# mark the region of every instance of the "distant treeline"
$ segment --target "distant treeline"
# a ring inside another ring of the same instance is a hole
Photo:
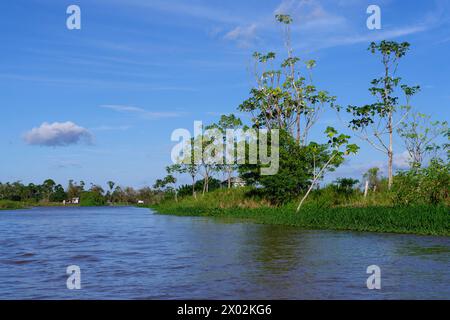
[[[119,204],[136,204],[139,202],[146,204],[153,204],[159,201],[165,194],[159,190],[154,190],[148,187],[142,188],[137,190],[131,187],[120,187],[110,180],[107,184],[110,190],[105,191],[101,186],[92,184],[87,188],[83,181],[78,183],[71,180],[66,188],[51,179],[47,179],[41,184],[35,184],[31,183],[26,185],[20,182],[6,183],[0,183],[0,200],[5,200],[28,203],[39,203],[43,204],[48,203],[71,203],[74,199],[78,199],[80,205],[94,205]]]

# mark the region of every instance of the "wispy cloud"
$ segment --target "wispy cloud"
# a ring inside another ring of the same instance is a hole
[[[63,78],[47,76],[23,74],[5,73],[0,73],[0,79],[6,79],[16,81],[32,82],[46,85],[57,86],[76,86],[86,88],[98,87],[105,88],[116,88],[134,90],[157,91],[176,91],[191,92],[198,90],[194,88],[181,86],[156,86],[151,84],[147,84],[143,82],[135,82],[117,81],[88,78]]]
[[[104,125],[96,127],[90,129],[93,131],[125,131],[131,128],[131,126],[125,125],[115,126],[105,125]]]
[[[82,166],[80,162],[71,160],[60,160],[58,161],[54,161],[51,166],[51,168],[56,169],[67,169],[82,168]]]
[[[400,170],[408,169],[412,160],[412,159],[408,151],[405,150],[404,152],[396,154],[394,154],[393,161],[393,165],[395,169]]]
[[[321,30],[344,28],[347,24],[347,18],[330,12],[317,0],[284,0],[271,12],[265,16],[257,18],[252,21],[246,21],[246,24],[242,24],[235,27],[223,37],[227,40],[235,40],[239,46],[243,46],[247,47],[255,43],[255,40],[262,38],[262,34],[268,35],[274,32],[276,27],[274,19],[274,15],[279,14],[288,14],[292,16],[295,22],[292,26],[293,33],[297,33],[300,31],[306,31],[315,33]]]
[[[225,34],[224,39],[226,40],[230,40],[235,41],[237,42],[239,46],[245,47],[249,47],[250,45],[254,43],[254,41],[258,39],[258,37],[256,33],[257,27],[258,26],[254,23],[248,26],[239,26],[237,27]]]
[[[402,25],[392,25],[381,30],[372,31],[365,28],[365,24],[357,26],[355,22],[362,19],[356,19],[348,8],[361,7],[361,3],[356,1],[338,2],[322,0],[283,0],[273,11],[270,15],[249,20],[236,26],[226,33],[224,39],[233,40],[240,46],[251,46],[257,42],[254,40],[273,38],[280,29],[275,25],[273,15],[278,14],[290,14],[293,18],[295,23],[291,26],[292,32],[292,41],[295,48],[310,51],[327,48],[395,38],[411,35],[426,31],[434,27],[439,19],[434,16],[440,12],[425,12],[422,17],[410,23],[406,22]],[[362,9],[360,18],[367,13]],[[345,11],[342,10],[345,5]]]
[[[186,114],[182,112],[161,112],[149,111],[142,108],[132,106],[124,105],[102,105],[99,107],[103,108],[113,110],[117,112],[135,114],[143,118],[152,120],[165,118],[169,118],[180,117]]]
[[[336,13],[334,13],[327,9],[325,7],[319,0],[285,0],[274,10],[274,14],[290,14],[296,22],[295,28],[305,30],[313,29],[316,30],[321,28],[326,29],[346,26],[348,22],[347,18]]]
[[[154,0],[150,1],[144,0],[128,0],[119,2],[125,2],[127,6],[137,6],[163,12],[170,13],[176,15],[187,16],[199,19],[222,23],[238,23],[243,21],[243,18],[238,16],[232,12],[223,9],[219,9],[212,6],[198,3],[191,1],[173,0],[169,1],[165,0]]]
[[[307,43],[301,44],[295,47],[301,49],[306,49],[315,50],[354,44],[363,43],[369,43],[373,41],[378,41],[388,39],[394,39],[400,37],[414,34],[425,31],[429,28],[425,25],[421,25],[422,26],[403,27],[384,31],[380,31],[376,33],[371,33],[346,35],[342,35],[330,36],[327,41],[323,41],[319,39],[312,39]]]
[[[334,172],[330,174],[330,179],[345,176],[349,176],[360,179],[365,172],[372,168],[376,167],[380,169],[380,175],[387,175],[388,171],[387,158],[380,158],[383,160],[375,160],[363,162],[358,162],[353,159],[346,162]],[[393,166],[394,170],[404,170],[410,168],[411,157],[407,151],[405,151],[394,154],[393,162]]]
[[[361,22],[363,16],[356,16],[348,11],[350,7],[361,7],[361,3],[354,1],[341,1],[337,4],[328,2],[325,0],[284,0],[282,4],[275,12],[285,10],[293,15],[296,27],[293,28],[293,35],[294,39],[302,39],[302,41],[298,41],[297,47],[303,49],[315,50],[333,47],[357,44],[409,36],[429,30],[436,26],[439,20],[436,16],[440,14],[438,9],[423,13],[422,16],[417,17],[412,21],[397,20],[402,22],[391,25],[387,25],[383,24],[383,29],[374,31],[365,28],[365,24],[361,25],[354,22],[357,21]],[[381,4],[384,9],[388,8],[390,3],[386,2]],[[362,15],[366,14],[364,10],[361,11],[357,10]],[[346,6],[345,11],[341,11],[343,6]]]

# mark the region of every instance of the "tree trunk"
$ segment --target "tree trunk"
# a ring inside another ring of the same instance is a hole
[[[206,191],[206,189],[207,181],[206,183],[207,176],[205,176],[203,185],[203,189],[202,194],[204,195]]]
[[[209,175],[206,171],[204,181],[203,191],[203,195],[209,191]]]
[[[389,141],[388,160],[388,189],[390,190],[392,186],[393,182],[393,154],[394,156],[393,149],[393,134],[392,117],[392,113],[390,113],[389,116],[388,131],[389,129]]]
[[[367,180],[365,185],[364,198],[366,198],[368,194],[369,185],[369,181]]]
[[[296,211],[299,212],[304,202],[307,198],[317,182],[320,178],[322,174],[330,164],[335,157],[335,155],[333,155],[323,167],[317,175],[315,176],[311,185],[304,197],[302,199]]]

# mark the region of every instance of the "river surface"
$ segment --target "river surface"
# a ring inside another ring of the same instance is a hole
[[[324,231],[306,231],[295,228],[226,221],[212,218],[167,216],[154,214],[148,209],[119,207],[115,208],[39,208],[15,211],[0,211],[0,299],[433,299],[450,299],[450,238],[406,235]],[[68,276],[65,271],[70,264],[80,266],[81,290],[68,290],[66,283]],[[378,265],[381,271],[381,290],[368,290],[366,282],[369,276],[366,272],[369,265]]]

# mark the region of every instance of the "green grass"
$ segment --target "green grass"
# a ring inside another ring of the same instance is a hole
[[[225,191],[221,190],[204,196],[196,200],[191,197],[183,199],[179,202],[167,201],[151,207],[158,213],[185,216],[200,216],[241,219],[257,223],[292,226],[309,229],[350,230],[354,231],[395,233],[450,236],[450,208],[443,206],[421,206],[405,207],[383,206],[343,206],[335,207],[318,205],[314,202],[307,203],[299,213],[295,213],[295,203],[281,207],[272,207],[264,203],[257,206],[258,200],[247,200],[245,204],[237,202],[246,190]]]
[[[10,210],[25,209],[35,207],[63,207],[76,206],[78,205],[65,205],[65,206],[61,203],[57,202],[30,202],[16,201],[4,200],[0,200],[0,210]]]
[[[0,210],[10,210],[23,209],[27,207],[23,202],[19,202],[6,200],[0,200]]]

